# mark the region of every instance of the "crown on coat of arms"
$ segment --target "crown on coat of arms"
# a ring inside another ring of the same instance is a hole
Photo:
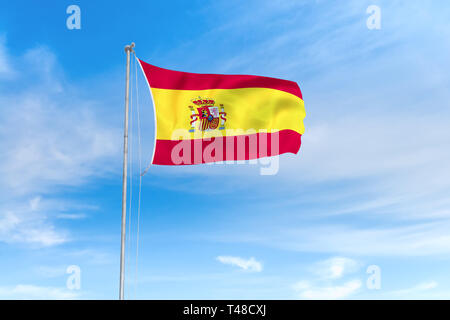
[[[193,103],[198,106],[202,106],[213,105],[215,104],[215,101],[211,99],[194,99],[196,100],[192,100],[192,104]]]

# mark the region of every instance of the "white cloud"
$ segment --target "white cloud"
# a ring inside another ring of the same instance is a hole
[[[83,219],[87,217],[86,214],[80,213],[61,213],[56,215],[56,218],[61,219],[76,220]]]
[[[437,222],[416,224],[404,226],[380,227],[352,227],[341,225],[332,225],[312,226],[302,229],[296,229],[284,230],[284,237],[282,240],[274,238],[272,244],[281,248],[297,251],[302,251],[336,253],[366,256],[417,256],[447,254],[450,252],[450,236],[448,232],[450,224],[447,220],[441,221],[435,221]]]
[[[44,229],[36,227],[30,228],[23,228],[18,232],[13,234],[12,238],[3,241],[10,242],[19,242],[24,243],[35,244],[43,246],[51,246],[61,244],[69,240],[65,235],[58,231],[54,230],[54,227],[50,226]]]
[[[48,278],[55,278],[65,276],[67,276],[66,270],[68,266],[64,266],[60,265],[61,266],[40,266],[35,268],[35,272],[41,277]]]
[[[309,282],[303,281],[294,284],[293,288],[297,293],[298,297],[304,299],[314,299],[312,300],[321,299],[329,300],[342,299],[347,298],[356,293],[361,287],[361,280],[353,280],[347,282],[342,285],[330,286],[312,286]]]
[[[297,282],[293,285],[293,288],[299,298],[304,299],[341,299],[346,298],[357,292],[362,287],[362,282],[357,279],[346,281],[342,284],[335,284],[336,280],[342,278],[346,275],[354,273],[358,271],[360,264],[358,261],[344,257],[333,257],[331,258],[314,263],[309,269],[314,276],[312,281],[305,281],[305,280]]]
[[[60,300],[65,300],[76,299],[80,296],[80,292],[68,290],[68,289],[56,287],[46,287],[40,286],[19,284],[19,285],[9,287],[5,286],[0,287],[0,299],[27,299]]]
[[[412,299],[416,296],[425,293],[438,287],[438,283],[435,281],[426,281],[428,282],[423,282],[413,287],[404,289],[397,290],[385,293],[389,296],[391,296],[394,298],[408,299]]]
[[[406,299],[411,300],[448,300],[450,296],[450,292],[447,287],[444,286],[434,280],[429,280],[420,282],[413,286],[401,289],[387,290],[376,290],[371,292],[363,298],[374,299],[388,299],[395,300],[399,299],[404,300]]]
[[[418,285],[414,288],[414,289],[422,291],[423,290],[428,290],[436,288],[438,285],[439,284],[435,281],[428,281],[430,282],[425,282]]]
[[[15,108],[4,111],[5,115],[0,121],[1,126],[0,136],[4,137],[1,144],[4,149],[10,151],[2,156],[3,163],[0,168],[0,173],[4,176],[3,187],[9,188],[9,192],[20,194],[36,192],[45,192],[52,188],[62,185],[75,186],[83,183],[89,178],[102,175],[111,170],[110,163],[110,157],[118,153],[120,146],[113,141],[119,141],[117,131],[106,127],[96,120],[96,115],[88,108],[79,105],[73,108],[63,108],[50,98],[35,94],[25,94],[19,97],[0,97],[6,105],[11,105],[14,98]],[[18,128],[17,123],[22,124]]]
[[[353,226],[342,224],[334,224],[328,223],[316,224],[312,223],[301,228],[297,228],[290,225],[275,226],[266,229],[264,233],[238,231],[230,235],[228,229],[222,236],[218,231],[211,235],[203,237],[206,239],[231,243],[256,243],[285,250],[358,256],[426,256],[450,254],[450,236],[448,232],[450,228],[450,220],[437,220],[433,222],[402,225],[380,226]]]
[[[329,259],[322,261],[316,264],[312,269],[313,272],[323,279],[337,279],[342,278],[345,274],[352,273],[358,270],[359,266],[358,262],[352,259],[344,257],[334,257]]]
[[[71,258],[79,259],[83,259],[85,261],[90,264],[97,265],[114,265],[116,261],[115,256],[108,252],[102,251],[101,249],[91,248],[86,249],[81,249],[69,251],[64,251],[61,253]]]
[[[51,246],[60,244],[69,240],[68,231],[59,229],[54,222],[55,218],[66,219],[76,219],[85,217],[85,213],[70,213],[69,210],[76,210],[77,204],[60,198],[54,194],[64,187],[75,187],[83,184],[93,178],[100,177],[112,172],[120,160],[120,144],[113,141],[120,141],[120,130],[108,123],[107,108],[95,101],[80,98],[79,89],[69,84],[65,78],[54,53],[44,45],[27,50],[25,54],[14,59],[20,59],[14,80],[5,84],[5,89],[0,94],[0,104],[2,108],[2,116],[0,120],[0,147],[5,151],[0,154],[0,189],[2,200],[0,208],[0,241],[43,246]],[[6,53],[3,39],[0,39],[0,74],[4,68]],[[51,194],[54,199],[47,199]]]
[[[262,263],[256,260],[252,256],[250,259],[246,259],[238,257],[230,256],[218,256],[216,259],[220,262],[224,264],[228,264],[234,266],[236,266],[246,271],[255,272],[261,272],[263,268]]]
[[[21,222],[20,219],[13,213],[8,211],[3,213],[0,217],[0,233],[8,232],[10,230],[14,228]]]
[[[57,231],[53,225],[44,217],[39,215],[35,215],[30,211],[22,211],[18,213],[9,211],[0,212],[0,241],[8,243],[13,243],[30,244],[40,246],[51,246],[64,243],[69,240],[64,231]]]

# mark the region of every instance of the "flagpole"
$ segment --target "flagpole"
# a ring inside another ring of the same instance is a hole
[[[125,51],[127,56],[126,73],[126,80],[125,103],[124,132],[124,143],[123,166],[123,177],[122,200],[122,208],[121,231],[121,241],[120,264],[120,274],[119,295],[119,299],[122,300],[124,299],[124,288],[125,266],[125,240],[126,238],[125,234],[126,230],[126,212],[127,190],[127,168],[128,146],[128,120],[129,98],[129,89],[130,67],[130,55],[135,45],[134,42],[129,45],[125,46]]]

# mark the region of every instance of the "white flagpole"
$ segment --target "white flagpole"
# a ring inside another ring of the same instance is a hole
[[[126,76],[125,106],[124,135],[124,143],[123,166],[123,178],[122,201],[122,210],[121,233],[121,241],[120,264],[120,274],[119,295],[119,299],[122,300],[124,299],[124,288],[125,266],[125,246],[126,218],[126,213],[127,191],[127,167],[128,145],[128,120],[129,98],[129,88],[130,66],[130,55],[135,45],[134,42],[129,45],[125,46],[125,51],[127,55]]]

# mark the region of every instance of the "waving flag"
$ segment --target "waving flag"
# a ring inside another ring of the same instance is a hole
[[[154,66],[139,60],[151,91],[155,112],[156,140],[152,163],[160,165],[181,165],[223,161],[248,160],[287,153],[298,153],[301,143],[301,136],[304,132],[303,120],[305,116],[304,104],[301,91],[297,83],[291,81],[259,76],[241,75],[198,74],[168,70]]]

